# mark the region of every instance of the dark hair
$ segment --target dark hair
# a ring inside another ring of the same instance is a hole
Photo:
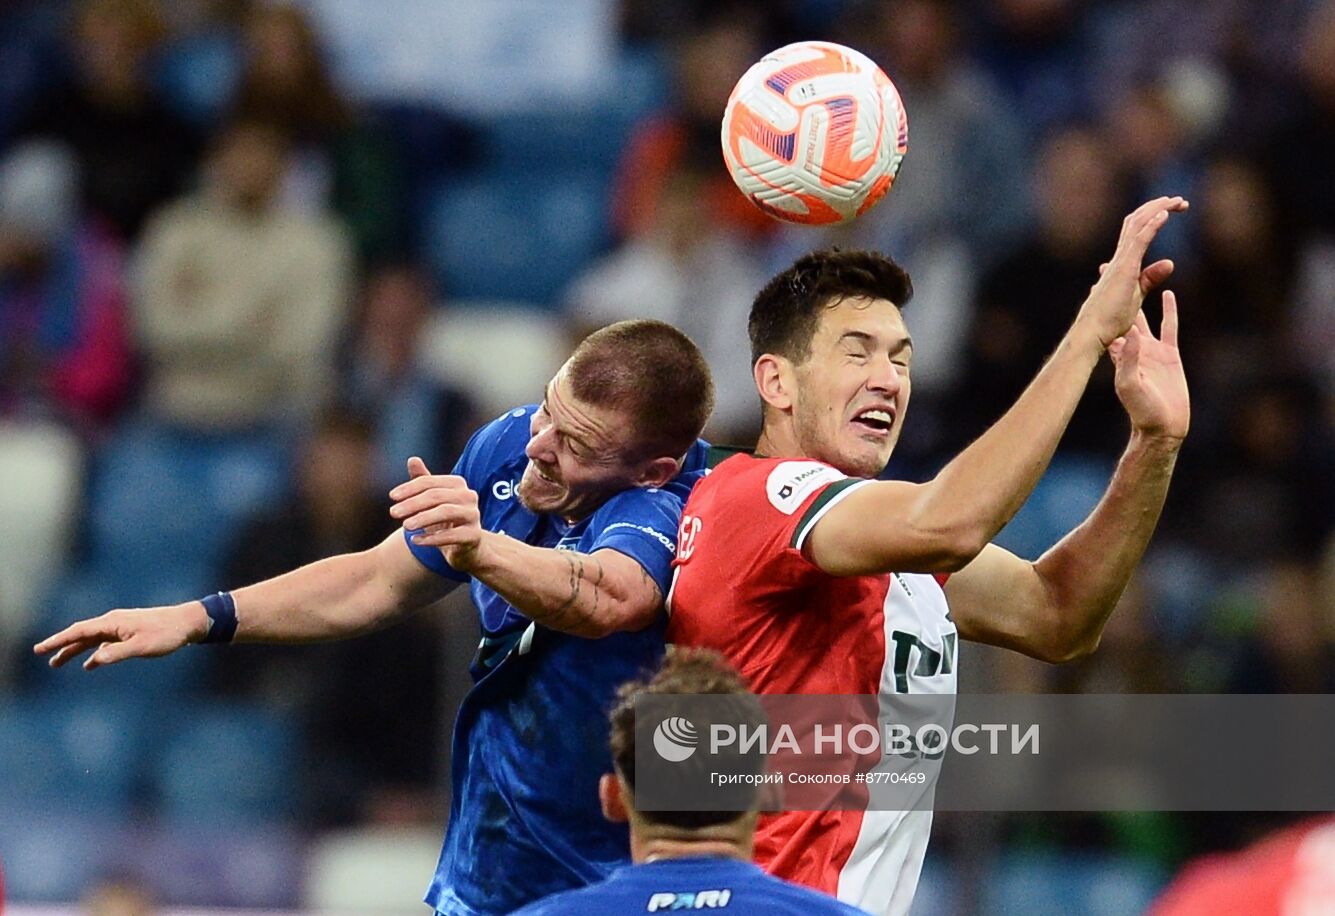
[[[636,442],[636,458],[685,455],[702,430],[714,406],[714,390],[709,368],[700,350],[685,334],[668,324],[652,320],[634,320],[615,323],[589,335],[576,349],[568,365],[572,393],[579,399],[594,406],[619,410],[630,416]]]
[[[752,364],[766,353],[778,354],[798,363],[806,359],[822,310],[847,298],[858,297],[887,300],[902,309],[913,296],[912,282],[907,272],[891,258],[876,252],[859,250],[845,251],[834,248],[807,254],[772,279],[758,294],[751,309],[748,326]]]
[[[653,676],[624,684],[618,691],[616,706],[610,715],[611,729],[610,741],[614,768],[634,793],[636,781],[636,706],[639,699],[649,695],[717,695],[725,699],[709,702],[707,718],[700,707],[692,706],[692,721],[700,734],[708,734],[714,721],[757,728],[767,721],[763,708],[735,669],[714,650],[669,646],[663,665]],[[630,802],[637,812],[649,822],[688,829],[702,828],[739,820],[760,804],[757,785],[744,783],[738,789],[711,797],[727,799],[728,810],[647,811]],[[720,753],[705,759],[704,754],[678,766],[674,773],[686,786],[708,781],[698,769],[722,767],[731,771],[761,773],[765,760],[759,751],[744,752]]]

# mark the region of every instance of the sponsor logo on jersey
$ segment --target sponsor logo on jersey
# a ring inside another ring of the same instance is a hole
[[[771,471],[767,480],[767,495],[772,505],[785,514],[791,515],[799,509],[807,497],[829,483],[843,479],[846,475],[827,465],[812,461],[787,461],[779,464]]]
[[[654,732],[653,741],[655,749],[662,758],[669,762],[678,763],[687,759],[694,753],[698,740],[697,730],[689,720],[682,717],[670,717],[662,721]]]
[[[513,482],[501,480],[494,483],[491,490],[493,496],[497,499],[502,501],[511,499],[514,493],[515,486]]]
[[[722,908],[728,906],[731,898],[731,889],[715,889],[690,892],[661,892],[652,894],[646,908],[647,912],[692,910]]]
[[[616,522],[604,528],[604,533],[619,528],[630,528],[646,534],[652,537],[665,547],[671,553],[676,553],[676,544],[671,538],[651,527],[628,522]]]

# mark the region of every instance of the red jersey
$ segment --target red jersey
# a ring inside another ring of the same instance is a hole
[[[804,556],[801,548],[814,525],[844,497],[873,481],[849,477],[823,462],[736,455],[720,464],[694,488],[682,515],[674,582],[669,597],[669,642],[718,650],[738,668],[755,692],[762,694],[836,694],[955,693],[958,634],[949,616],[941,581],[934,576],[896,573],[856,577],[831,577]],[[762,818],[756,841],[756,861],[776,875],[834,894],[844,901],[875,912],[904,914],[912,901],[930,832],[931,812],[927,811],[793,811]]]

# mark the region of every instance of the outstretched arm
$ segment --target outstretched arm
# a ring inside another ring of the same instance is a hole
[[[1189,398],[1177,344],[1177,312],[1174,294],[1165,291],[1162,340],[1155,340],[1142,313],[1126,337],[1114,342],[1109,351],[1115,363],[1117,392],[1133,423],[1132,437],[1104,496],[1088,518],[1033,564],[992,545],[946,583],[946,593],[961,637],[1010,648],[1046,661],[1062,662],[1085,656],[1097,648],[1104,627],[1146,548],[1161,512],[1178,452],[1189,426]]]
[[[661,613],[663,598],[659,584],[636,559],[615,549],[601,549],[588,553],[532,546],[500,533],[488,531],[481,526],[477,495],[459,475],[432,475],[419,457],[408,460],[410,479],[390,492],[396,502],[390,511],[413,536],[416,545],[439,548],[452,568],[479,579],[534,622],[574,635],[597,638],[619,631],[644,629]]]
[[[371,550],[324,559],[277,577],[233,591],[237,620],[235,642],[301,643],[350,637],[376,629],[443,596],[455,584],[423,568],[409,550],[397,531]],[[49,655],[52,668],[61,666],[90,649],[97,649],[84,663],[85,670],[135,657],[158,657],[204,639],[211,623],[202,603],[196,600],[170,606],[140,609],[118,609],[77,623],[35,645],[37,655]]]
[[[1080,310],[1076,320],[1040,373],[1006,414],[928,483],[878,482],[859,487],[831,509],[813,528],[803,547],[812,561],[830,574],[846,576],[885,572],[954,572],[971,562],[1020,508],[1044,472],[1103,352],[1131,328],[1146,293],[1171,275],[1172,262],[1160,261],[1141,269],[1148,246],[1171,213],[1187,208],[1182,198],[1160,198],[1143,205],[1126,218],[1115,253]]]

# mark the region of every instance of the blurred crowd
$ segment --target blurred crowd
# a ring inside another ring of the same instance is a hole
[[[883,249],[909,267],[918,293],[905,315],[915,336],[914,405],[891,474],[921,480],[1001,415],[1056,343],[1113,247],[1122,215],[1149,195],[1185,194],[1193,208],[1163,233],[1155,254],[1173,258],[1194,418],[1159,535],[1093,659],[1061,670],[974,651],[962,688],[981,691],[1326,692],[1335,686],[1335,2],[1308,0],[997,0],[721,0],[498,4],[494,57],[563,41],[535,91],[559,92],[564,62],[600,60],[606,73],[559,98],[489,112],[486,105],[393,90],[368,77],[423,31],[478,21],[463,2],[367,4],[361,20],[340,0],[16,0],[0,15],[0,569],[0,700],[115,694],[137,710],[180,704],[187,719],[221,701],[291,729],[292,807],[258,809],[310,826],[440,819],[450,704],[441,621],[429,617],[358,642],[320,648],[195,650],[183,664],[132,663],[128,674],[41,671],[26,654],[35,637],[108,607],[182,600],[376,542],[393,529],[385,497],[411,454],[448,469],[472,428],[517,400],[533,400],[572,339],[611,320],[650,316],[675,323],[702,345],[720,386],[712,439],[747,446],[759,425],[744,327],[751,296],[801,251],[832,245]],[[823,231],[782,226],[752,208],[730,184],[719,149],[719,117],[735,79],[766,50],[806,37],[843,41],[872,56],[897,84],[909,115],[909,151],[895,188],[878,208],[849,226]],[[1104,366],[1074,419],[1054,467],[1002,542],[1034,556],[1082,517],[1098,497],[1129,430]],[[1059,833],[1168,860],[1238,827],[1169,820],[1141,830],[1096,819],[1060,822]],[[172,811],[170,774],[125,785],[125,811]],[[1058,828],[1018,818],[998,829],[1022,842]],[[449,83],[451,61],[423,59],[423,86]]]

